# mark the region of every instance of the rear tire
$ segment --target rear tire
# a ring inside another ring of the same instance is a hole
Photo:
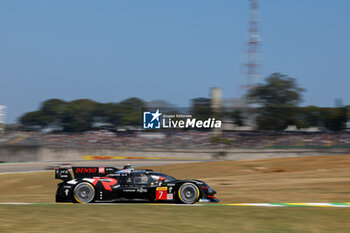
[[[95,195],[95,189],[93,185],[87,182],[81,182],[75,186],[73,194],[74,198],[74,202],[75,201],[79,203],[90,203],[94,201]]]
[[[185,183],[181,185],[178,191],[178,196],[181,203],[186,204],[191,204],[195,203],[198,199],[200,194],[200,192],[198,188],[195,184],[191,183]]]

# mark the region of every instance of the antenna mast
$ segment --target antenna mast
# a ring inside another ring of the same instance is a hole
[[[260,77],[261,73],[261,66],[258,60],[260,53],[259,49],[262,41],[259,34],[258,22],[259,24],[258,15],[258,0],[248,0],[250,5],[249,31],[249,38],[247,44],[248,44],[247,53],[247,60],[246,67],[247,65],[246,77],[247,81],[246,92],[255,87]]]

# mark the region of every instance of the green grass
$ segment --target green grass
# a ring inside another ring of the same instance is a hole
[[[26,206],[4,205],[0,206],[0,232],[31,232],[35,233],[44,232],[132,232],[223,232],[286,233],[300,232],[305,233],[327,232],[348,233],[350,229],[350,221],[349,223],[350,210],[337,208],[282,208],[237,207],[221,206],[161,206],[129,204],[123,205],[70,205],[34,205]]]

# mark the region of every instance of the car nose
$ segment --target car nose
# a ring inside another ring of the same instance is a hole
[[[217,193],[214,189],[210,188],[209,193],[212,194],[216,194]]]

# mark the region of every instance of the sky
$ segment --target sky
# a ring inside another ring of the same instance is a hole
[[[242,72],[248,35],[249,4],[247,0],[179,0],[175,1],[153,0],[110,0],[98,1],[88,0],[62,1],[32,0],[2,0],[0,4],[0,103],[7,106],[6,123],[15,123],[24,112],[37,110],[42,102],[51,98],[58,98],[68,101],[82,98],[86,98],[101,102],[118,102],[130,97],[139,97],[146,101],[162,99],[182,107],[189,107],[190,99],[198,97],[209,97],[211,87],[221,87],[225,98],[238,98],[244,81]],[[292,1],[270,0],[260,0],[259,14],[261,35],[263,42],[261,50],[261,61],[263,69],[261,81],[271,73],[280,72],[296,79],[299,85],[305,89],[303,105],[334,106],[334,98],[341,98],[344,104],[350,104],[350,81],[348,69],[350,58],[350,13],[350,0],[296,0]]]

